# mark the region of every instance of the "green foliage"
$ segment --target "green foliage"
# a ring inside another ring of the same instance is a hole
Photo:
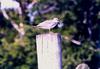
[[[0,40],[2,43],[0,47],[0,68],[3,69],[1,68],[8,69],[28,69],[32,68],[35,69],[37,68],[36,64],[37,66],[36,50],[35,42],[35,38],[32,36],[35,36],[35,32],[33,32],[33,29],[30,29],[30,26],[28,27],[27,28],[28,33],[26,33],[26,35],[23,39],[23,41],[19,41],[21,40],[17,38],[18,33],[17,33],[15,29],[13,32],[13,28],[11,29],[6,30],[8,31],[4,30],[5,34],[6,33],[8,34],[4,37],[0,39]],[[23,46],[21,45],[23,42]],[[30,30],[29,32],[28,30]],[[1,30],[2,32],[2,29]],[[7,33],[8,32],[10,33]]]
[[[91,56],[93,55],[94,51],[90,50],[91,46],[87,40],[82,46],[74,46],[72,45],[68,42],[64,40],[63,43],[63,48],[62,46],[63,52],[62,50],[63,60],[62,58],[63,62],[63,69],[69,69],[69,67],[73,67],[70,69],[74,69],[76,65],[82,62],[91,60]]]

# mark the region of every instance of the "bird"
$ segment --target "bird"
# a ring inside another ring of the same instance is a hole
[[[48,29],[49,31],[53,28],[59,23],[59,19],[58,18],[54,18],[50,20],[46,20],[40,23],[35,27],[43,29]]]

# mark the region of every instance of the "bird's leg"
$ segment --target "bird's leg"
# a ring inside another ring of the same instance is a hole
[[[49,31],[50,32],[51,32],[50,28]]]
[[[53,31],[52,33],[51,29],[49,29],[49,33],[51,33],[52,35]]]

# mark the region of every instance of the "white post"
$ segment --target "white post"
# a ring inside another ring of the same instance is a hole
[[[55,33],[49,33],[45,34],[41,34],[36,36],[37,51],[38,65],[38,69],[62,69],[62,61],[61,46],[61,39],[59,34]]]

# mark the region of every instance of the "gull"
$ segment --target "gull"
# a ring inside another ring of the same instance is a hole
[[[38,24],[36,27],[39,28],[44,29],[48,29],[50,32],[50,29],[54,28],[59,22],[59,19],[58,18],[54,18],[51,20],[47,20]]]

